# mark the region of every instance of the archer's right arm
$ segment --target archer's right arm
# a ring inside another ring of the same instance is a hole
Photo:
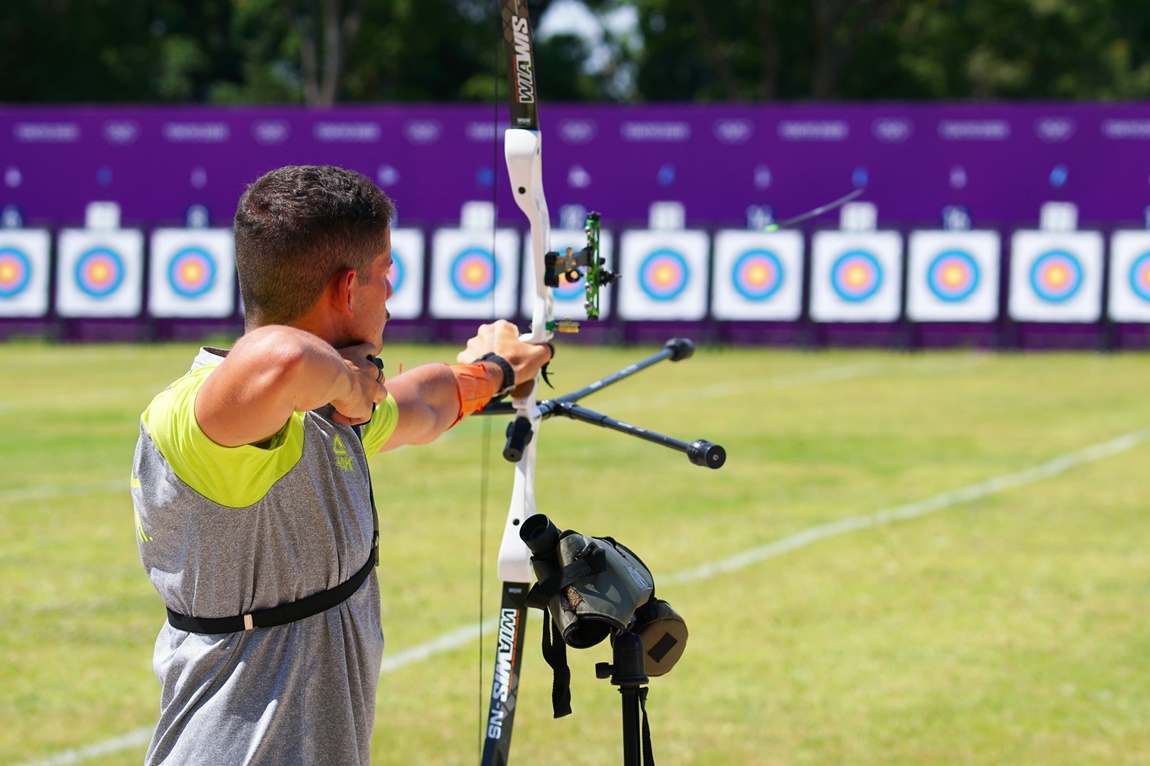
[[[331,403],[337,411],[337,419],[352,425],[370,420],[373,406],[387,399],[387,389],[377,380],[378,370],[367,358],[380,350],[368,343],[337,350],[317,336],[305,331],[285,326],[269,326],[256,329],[240,338],[224,360],[204,381],[195,400],[195,417],[202,431],[215,443],[227,447],[260,443],[277,433],[293,413],[308,411]]]

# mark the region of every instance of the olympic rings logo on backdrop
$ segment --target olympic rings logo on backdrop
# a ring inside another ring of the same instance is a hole
[[[871,127],[872,133],[876,139],[885,143],[902,143],[909,139],[913,131],[913,124],[910,120],[899,117],[885,117],[874,120]]]
[[[176,293],[185,298],[197,298],[208,292],[215,285],[216,265],[212,257],[203,249],[196,247],[188,247],[176,253],[169,264],[168,275],[169,284]]]
[[[838,296],[845,301],[856,303],[867,300],[879,290],[883,280],[882,268],[876,258],[868,252],[861,250],[854,250],[844,254],[835,261],[831,269],[831,285]]]
[[[559,124],[559,134],[562,140],[567,143],[576,144],[584,144],[589,142],[594,139],[597,134],[598,130],[597,124],[593,121],[589,120],[565,120]]]
[[[484,298],[491,295],[498,280],[498,266],[491,252],[478,248],[469,248],[458,255],[453,262],[450,271],[451,284],[458,294],[465,298],[473,300]]]
[[[107,248],[98,247],[87,251],[78,259],[75,269],[75,280],[81,291],[93,298],[104,298],[115,292],[122,284],[124,277],[124,264],[119,254]]]
[[[779,291],[784,281],[784,273],[782,265],[777,256],[771,251],[759,249],[744,252],[736,261],[732,269],[731,276],[733,285],[739,294],[750,301],[766,301]]]
[[[968,253],[960,250],[948,250],[937,255],[931,262],[927,270],[927,284],[932,293],[941,300],[949,302],[961,302],[974,293],[980,281],[980,273],[978,265]]]
[[[1131,287],[1137,296],[1145,301],[1150,302],[1150,252],[1145,252],[1135,260],[1131,267],[1129,275],[1129,279]]]
[[[715,121],[712,127],[713,133],[717,140],[726,144],[739,144],[746,143],[754,135],[754,125],[750,120],[744,119],[729,118]]]
[[[139,136],[140,130],[138,123],[130,120],[112,120],[104,123],[102,127],[102,133],[105,140],[109,143],[117,145],[127,145],[135,142]]]
[[[1041,299],[1053,303],[1062,303],[1073,297],[1081,287],[1083,276],[1082,268],[1077,258],[1067,251],[1054,250],[1044,254],[1035,260],[1030,272],[1030,283],[1034,291]]]
[[[2,248],[0,252],[0,298],[11,298],[22,292],[29,284],[31,277],[31,265],[26,255],[20,250],[13,248]]]
[[[439,140],[443,132],[442,124],[436,120],[411,120],[404,125],[404,134],[411,143],[419,145],[427,145],[435,143]]]
[[[686,288],[690,275],[688,264],[681,254],[669,249],[660,249],[647,256],[639,269],[639,283],[642,290],[651,298],[658,301],[669,301],[678,297]]]
[[[263,145],[278,145],[287,140],[291,132],[290,124],[282,120],[261,120],[254,123],[251,128],[251,134],[256,141]]]

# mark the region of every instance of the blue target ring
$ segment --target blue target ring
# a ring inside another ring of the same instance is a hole
[[[22,292],[29,284],[31,277],[31,265],[26,255],[20,250],[13,248],[1,248],[0,253],[0,298],[10,298]]]
[[[168,274],[169,283],[174,292],[185,298],[197,298],[208,292],[215,285],[216,265],[213,258],[203,249],[196,247],[190,247],[182,250],[174,255],[169,265]]]
[[[959,250],[950,250],[941,253],[932,260],[927,271],[927,284],[932,293],[941,300],[949,302],[960,302],[971,296],[978,286],[980,279],[980,270],[975,260],[966,252]]]
[[[450,271],[450,276],[453,287],[462,297],[473,300],[484,298],[491,295],[498,280],[498,266],[491,252],[477,248],[470,248],[459,254],[453,262]]]
[[[639,283],[642,290],[651,298],[657,301],[670,301],[682,294],[688,284],[690,272],[687,262],[680,253],[667,249],[662,249],[649,254],[639,269]]]
[[[775,253],[765,250],[757,249],[746,252],[737,259],[733,267],[731,276],[734,287],[739,294],[751,301],[766,301],[780,289],[784,281],[784,271],[781,263]]]
[[[98,247],[87,251],[78,259],[75,270],[76,282],[82,292],[94,298],[103,298],[115,292],[123,282],[125,269],[123,262],[119,254],[107,248]]]
[[[1056,250],[1041,255],[1034,263],[1030,271],[1030,282],[1033,290],[1041,299],[1053,303],[1062,303],[1073,297],[1081,287],[1083,276],[1082,267],[1077,257],[1066,251]]]
[[[406,274],[406,269],[404,263],[403,258],[393,250],[391,254],[392,260],[391,266],[387,274],[387,278],[391,285],[394,294],[398,294],[404,282]]]
[[[881,266],[875,257],[866,251],[854,250],[844,254],[835,261],[831,270],[831,285],[838,296],[845,301],[856,303],[870,299],[879,289],[883,280],[883,274]]]
[[[1145,301],[1150,302],[1150,252],[1146,252],[1137,258],[1131,267],[1129,275],[1129,279],[1131,287],[1138,296]]]

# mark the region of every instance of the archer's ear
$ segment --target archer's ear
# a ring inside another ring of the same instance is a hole
[[[350,269],[344,269],[334,276],[329,284],[328,288],[333,306],[339,313],[348,316],[352,315],[353,290],[358,278],[356,272]]]

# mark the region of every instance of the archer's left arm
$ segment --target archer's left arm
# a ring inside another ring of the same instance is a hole
[[[553,352],[549,346],[524,343],[518,339],[518,329],[510,322],[502,320],[490,325],[482,325],[457,358],[459,365],[431,364],[418,367],[388,380],[387,389],[397,403],[398,416],[395,429],[382,447],[383,452],[408,444],[425,444],[433,441],[463,418],[479,410],[493,398],[517,386],[531,383]],[[493,353],[507,362],[513,374],[514,380],[508,380],[503,366],[492,360],[477,361],[487,353]]]

